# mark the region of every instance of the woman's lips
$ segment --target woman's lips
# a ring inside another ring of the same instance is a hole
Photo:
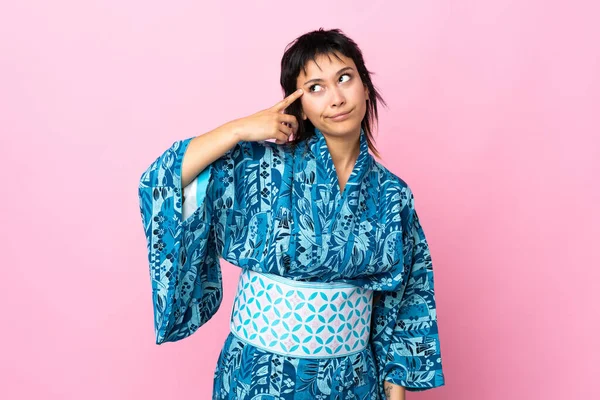
[[[333,117],[329,117],[334,121],[340,121],[344,120],[348,118],[352,110],[348,111],[349,112]]]

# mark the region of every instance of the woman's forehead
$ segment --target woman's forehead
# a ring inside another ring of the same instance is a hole
[[[300,71],[297,79],[302,81],[319,78],[326,80],[330,75],[333,76],[339,70],[345,67],[351,67],[357,69],[352,59],[339,53],[332,54],[331,52],[326,54],[320,54],[315,56],[315,60],[309,60]]]

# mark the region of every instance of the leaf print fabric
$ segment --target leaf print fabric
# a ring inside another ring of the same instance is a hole
[[[141,176],[139,187],[140,211],[147,241],[152,289],[156,343],[175,342],[191,335],[215,314],[223,300],[220,257],[238,267],[306,282],[342,282],[377,291],[373,307],[369,345],[364,351],[343,357],[320,359],[293,358],[271,353],[241,341],[230,333],[226,339],[215,370],[213,399],[384,399],[383,380],[405,386],[409,392],[444,386],[433,285],[433,271],[428,244],[414,206],[414,196],[406,183],[373,159],[369,153],[365,133],[361,129],[359,157],[343,191],[339,190],[338,177],[323,134],[317,128],[314,135],[295,147],[267,142],[240,142],[209,166],[188,186],[181,188],[181,162],[191,138],[176,142],[154,161]]]
[[[444,376],[442,370],[433,280],[433,273],[430,253],[424,232],[413,205],[415,197],[409,192],[409,203],[406,207],[407,221],[402,240],[403,260],[406,276],[402,281],[401,287],[395,291],[383,293],[374,308],[371,341],[376,358],[379,378],[402,386],[411,391],[421,391],[444,384]]]

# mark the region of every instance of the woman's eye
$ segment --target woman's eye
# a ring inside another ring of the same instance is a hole
[[[314,84],[309,87],[309,91],[311,92],[315,92],[314,88],[316,87],[320,87],[322,85],[318,84]],[[349,74],[344,74],[340,76],[340,81],[344,76],[348,78],[343,82],[346,82],[351,79],[351,75]]]

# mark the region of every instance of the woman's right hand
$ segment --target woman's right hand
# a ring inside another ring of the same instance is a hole
[[[276,139],[276,143],[282,144],[288,141],[291,134],[297,132],[298,128],[298,122],[295,116],[283,113],[285,109],[296,100],[301,97],[303,93],[303,89],[298,90],[271,107],[246,117],[232,121],[235,127],[235,131],[239,140],[246,141],[260,141],[270,139]]]

